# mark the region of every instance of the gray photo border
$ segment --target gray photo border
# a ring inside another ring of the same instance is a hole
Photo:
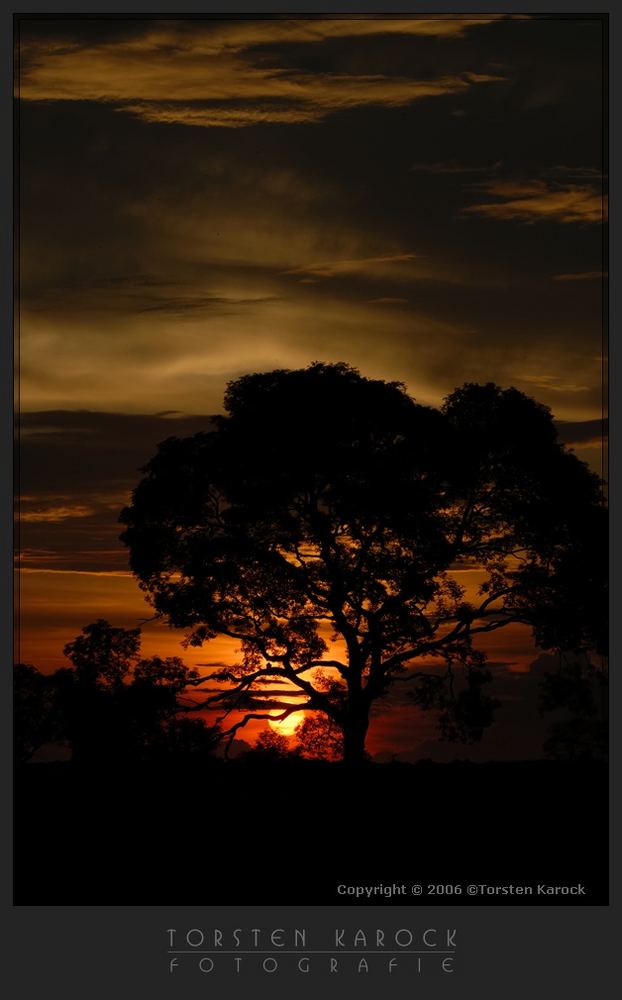
[[[210,906],[207,886],[205,907],[103,907],[13,907],[10,841],[2,853],[1,880],[4,955],[1,978],[6,981],[5,995],[27,1000],[50,995],[72,1000],[96,1000],[173,997],[177,1000],[206,996],[244,998],[259,990],[280,998],[325,996],[327,1000],[352,992],[364,998],[383,990],[393,1000],[419,995],[431,1000],[457,996],[485,1000],[556,996],[577,1000],[586,996],[611,997],[615,957],[614,921],[620,912],[617,858],[611,857],[611,905],[600,907],[434,907]],[[304,976],[295,971],[219,978],[200,976],[180,977],[168,975],[166,929],[308,927],[310,936],[325,934],[327,928],[456,929],[458,952],[454,975],[406,978],[368,975]],[[178,12],[160,0],[147,4],[136,0],[127,12],[113,4],[91,0],[58,5],[38,0],[30,5],[17,3],[2,9],[1,51],[2,177],[2,219],[13,219],[12,109],[13,17],[17,14],[111,15],[146,14],[341,13],[415,14],[508,12],[517,13],[609,15],[609,125],[610,167],[616,168],[619,139],[615,125],[619,79],[615,64],[621,53],[619,16],[611,8],[568,2],[496,4],[455,0],[452,4],[382,3],[365,0],[320,3],[314,0],[227,3],[186,1]],[[0,365],[2,421],[0,486],[4,516],[0,544],[3,601],[0,605],[0,633],[3,637],[1,761],[7,816],[11,800],[11,655],[12,613],[5,595],[12,594],[12,535],[11,440],[14,354],[12,340],[12,233],[6,222],[2,229],[2,328]],[[618,747],[612,745],[611,788],[612,845],[619,802],[614,793]],[[619,221],[615,185],[609,255],[614,264]],[[614,586],[620,561],[618,529],[615,520],[612,525]],[[614,396],[611,413],[615,427],[612,456],[618,452],[619,410]],[[609,312],[615,332],[618,309],[616,286],[612,282]],[[610,489],[615,505],[619,476],[614,460],[610,461]],[[610,364],[620,370],[614,331],[609,344]],[[612,613],[614,627],[614,659],[619,643],[619,625]],[[616,708],[620,692],[614,682],[613,697]],[[547,835],[535,827],[534,836]]]

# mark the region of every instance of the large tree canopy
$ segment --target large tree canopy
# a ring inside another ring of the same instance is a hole
[[[367,379],[345,364],[313,364],[306,369],[247,375],[228,385],[224,417],[217,418],[215,431],[163,441],[121,516],[131,567],[156,611],[174,627],[187,629],[190,642],[200,644],[222,634],[239,640],[244,660],[217,675],[230,684],[197,704],[257,706],[252,693],[277,679],[301,691],[303,703],[277,703],[283,716],[301,708],[323,712],[343,729],[346,759],[361,758],[372,704],[395,682],[411,681],[422,704],[437,704],[449,718],[452,702],[457,706],[459,727],[476,739],[488,714],[480,699],[484,657],[472,646],[475,636],[518,622],[530,624],[541,646],[592,649],[602,644],[603,524],[605,517],[596,476],[558,441],[550,411],[515,389],[469,383],[448,396],[440,410],[416,404],[401,384]],[[481,567],[486,577],[477,601],[467,601],[451,570],[465,565]],[[459,699],[452,699],[454,668],[463,668],[468,682]],[[420,657],[438,657],[446,674],[415,669]],[[465,720],[465,707],[478,703],[472,724]]]

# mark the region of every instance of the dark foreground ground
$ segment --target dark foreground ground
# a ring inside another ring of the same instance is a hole
[[[65,763],[23,765],[15,775],[15,905],[236,905],[263,904],[512,905],[607,904],[608,800],[606,767],[598,764],[550,762],[468,764],[369,765],[354,773],[339,765],[284,762],[181,764],[88,769]],[[538,886],[584,886],[577,896],[538,894]],[[498,886],[507,892],[466,891],[472,885]],[[532,892],[519,895],[508,887],[532,886]],[[347,894],[346,886],[360,887],[364,895]],[[367,896],[364,887],[390,887]]]

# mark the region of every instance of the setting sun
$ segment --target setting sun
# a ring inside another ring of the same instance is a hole
[[[282,735],[288,737],[294,734],[297,728],[305,720],[305,712],[299,711],[293,713],[282,720],[269,720],[270,727],[273,731]]]

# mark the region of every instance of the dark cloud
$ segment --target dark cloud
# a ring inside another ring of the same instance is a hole
[[[495,172],[500,169],[503,163],[499,160],[494,163],[485,165],[479,164],[463,164],[453,161],[429,162],[422,162],[413,164],[410,168],[414,173],[446,174],[450,175],[457,174],[475,174],[482,173],[486,174]]]
[[[567,445],[599,443],[606,442],[608,435],[608,419],[604,417],[600,419],[583,421],[558,421],[556,425],[560,440]]]
[[[119,513],[140,478],[140,470],[154,453],[159,442],[171,436],[186,436],[211,427],[210,417],[179,414],[135,415],[81,411],[26,412],[20,416],[20,463],[18,479],[20,499],[20,554],[22,568],[89,571],[127,572],[127,553],[118,540],[121,529],[118,520]]]
[[[211,429],[211,418],[207,416],[182,414],[171,411],[152,415],[61,410],[55,411],[21,413],[19,418],[20,434],[20,492],[25,495],[52,496],[72,496],[79,490],[84,497],[133,488],[141,468],[153,454],[158,443],[172,436],[182,437]]]

